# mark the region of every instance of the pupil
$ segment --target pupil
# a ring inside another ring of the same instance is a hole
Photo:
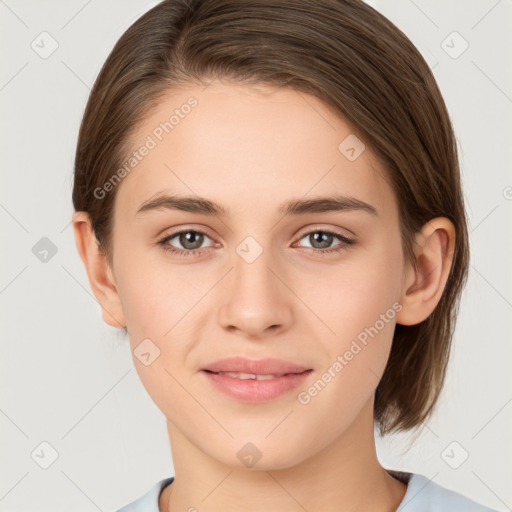
[[[180,242],[182,246],[188,249],[194,249],[199,248],[202,244],[204,236],[200,233],[192,232],[188,232],[180,235]]]
[[[315,243],[318,242],[318,238],[320,238],[320,243],[321,247],[316,247],[319,248],[325,248],[329,247],[329,246],[332,241],[333,235],[323,232],[320,231],[313,234],[312,235],[313,239]],[[322,241],[321,239],[325,236],[327,239]],[[315,247],[314,243],[312,243],[312,246]]]

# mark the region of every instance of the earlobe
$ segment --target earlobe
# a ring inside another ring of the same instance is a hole
[[[96,238],[89,215],[85,212],[75,212],[72,218],[72,222],[77,249],[87,272],[91,288],[101,307],[103,320],[110,326],[118,328],[124,327],[126,324],[119,295],[115,283],[113,272],[109,264],[106,256]]]
[[[402,310],[397,314],[397,323],[404,325],[415,325],[426,319],[435,309],[442,295],[452,266],[455,243],[455,229],[450,219],[439,217],[428,222],[417,235],[414,244],[415,262],[408,265],[405,272],[403,283],[401,299]]]

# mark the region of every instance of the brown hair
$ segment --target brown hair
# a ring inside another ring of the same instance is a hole
[[[461,293],[467,278],[469,259],[468,236],[455,137],[446,107],[431,70],[409,39],[385,17],[360,0],[194,0],[186,1],[164,0],[141,17],[122,35],[105,62],[92,89],[81,124],[76,151],[73,196],[74,209],[89,213],[97,240],[112,265],[111,233],[116,187],[100,200],[93,191],[105,184],[130,153],[130,136],[170,88],[216,78],[226,79],[238,83],[284,86],[313,95],[346,119],[381,163],[397,197],[404,253],[407,261],[414,262],[413,237],[432,217],[445,216],[454,223],[456,234],[454,260],[445,289],[437,307],[425,321],[413,326],[396,325],[389,361],[375,394],[375,420],[381,434],[416,428],[431,414],[443,385]]]

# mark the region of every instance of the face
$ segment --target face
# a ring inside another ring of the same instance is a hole
[[[214,459],[233,466],[248,466],[246,454],[259,457],[258,468],[277,469],[295,465],[348,435],[358,424],[372,425],[373,394],[387,363],[403,284],[404,267],[396,199],[375,157],[356,140],[351,126],[314,97],[288,89],[214,82],[206,88],[196,86],[170,91],[133,136],[133,150],[138,152],[137,163],[118,186],[114,212],[113,249],[113,275],[130,337],[135,367],[148,393],[166,417],[171,430]],[[216,362],[228,358],[242,358],[234,362]]]

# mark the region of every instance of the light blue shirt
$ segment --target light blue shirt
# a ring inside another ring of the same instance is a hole
[[[395,477],[408,484],[407,490],[396,512],[497,512],[497,511],[482,505],[456,492],[443,487],[424,476],[417,473],[400,472],[392,470],[386,470]],[[173,481],[175,477],[168,477],[158,482],[143,496],[121,508],[117,512],[159,512],[158,503],[159,495],[163,488]]]

